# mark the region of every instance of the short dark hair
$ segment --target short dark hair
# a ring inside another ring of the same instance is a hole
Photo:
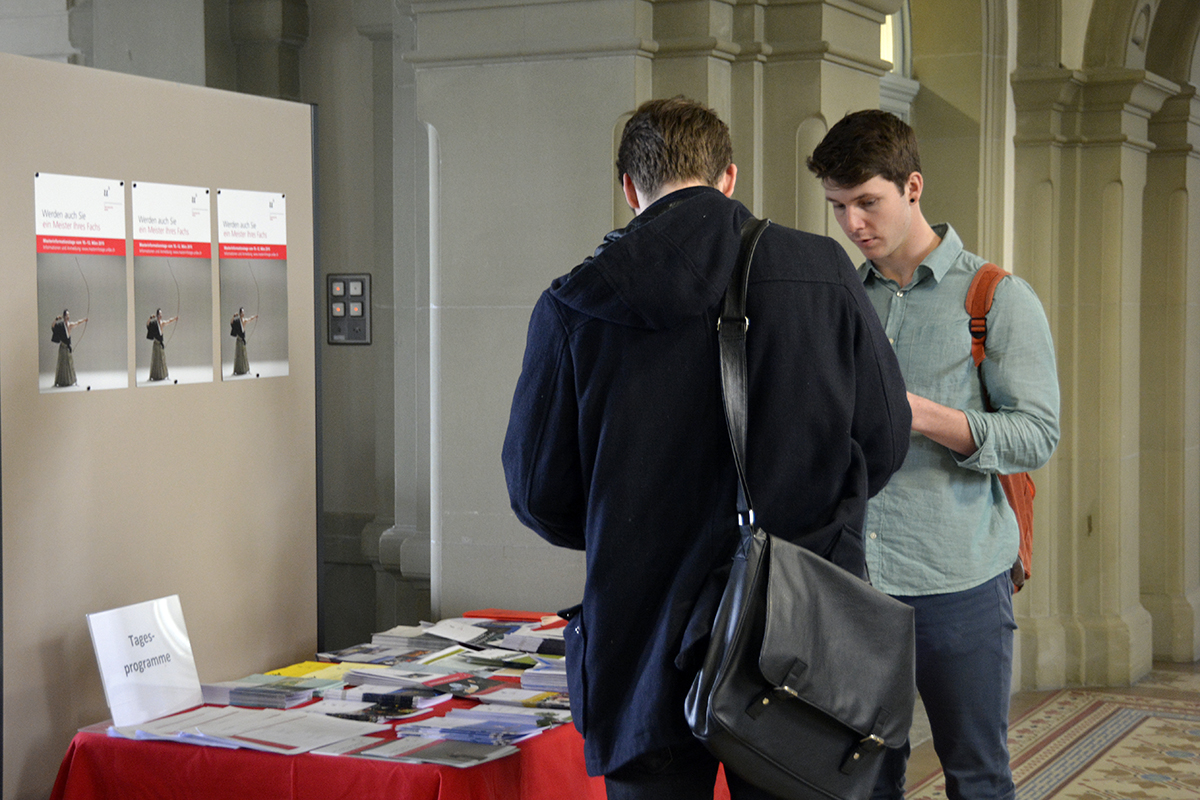
[[[625,174],[629,175],[637,189],[649,195],[655,195],[664,184],[689,180],[700,180],[714,187],[732,161],[732,147],[728,127],[713,110],[682,96],[672,98],[647,101],[638,108],[624,127],[616,164],[618,180]]]
[[[917,139],[911,127],[892,113],[875,109],[868,109],[848,114],[833,126],[807,160],[807,166],[820,180],[842,188],[856,187],[877,176],[881,176],[894,183],[903,194],[909,175],[921,171]]]

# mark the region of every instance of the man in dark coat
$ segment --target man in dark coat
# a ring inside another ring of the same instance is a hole
[[[636,215],[626,228],[608,234],[597,252],[544,291],[532,314],[523,368],[514,397],[502,458],[513,508],[520,519],[552,544],[587,551],[583,604],[565,629],[573,720],[584,736],[588,772],[605,775],[609,798],[711,797],[717,763],[692,736],[683,716],[684,698],[697,668],[683,636],[710,573],[728,562],[736,545],[736,477],[720,394],[716,326],[720,302],[735,265],[747,209],[731,198],[737,177],[727,128],[713,111],[680,97],[641,105],[624,129],[617,165],[626,199]],[[902,464],[910,436],[910,411],[896,359],[846,252],[832,240],[771,224],[757,246],[748,289],[748,478],[762,528],[807,547],[857,575],[865,576],[862,527],[866,503]],[[735,799],[764,796],[732,773],[727,776]]]

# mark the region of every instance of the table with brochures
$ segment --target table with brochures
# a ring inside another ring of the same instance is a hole
[[[403,798],[409,800],[558,800],[566,799],[601,800],[606,796],[602,778],[588,778],[584,767],[582,739],[573,726],[563,725],[518,745],[518,754],[465,769],[427,764],[404,764],[313,754],[286,756],[243,749],[236,750],[114,738],[95,733],[78,733],[74,738],[61,766],[50,800],[98,800],[122,797],[164,797],[206,800],[333,800],[337,798]]]
[[[196,686],[200,706],[176,705],[174,712],[88,726],[76,733],[61,764],[50,800],[97,800],[116,797],[165,797],[216,800],[253,797],[268,800],[329,800],[333,798],[395,797],[407,800],[513,800],[604,799],[604,780],[586,774],[582,738],[569,720],[561,630],[566,620],[520,612],[495,620],[502,610],[488,609],[461,619],[401,627],[372,635],[372,642],[316,655],[317,659],[236,680]],[[728,800],[728,791],[722,778],[715,793],[718,800]]]

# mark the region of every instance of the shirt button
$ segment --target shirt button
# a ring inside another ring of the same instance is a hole
[[[870,539],[874,540],[877,539],[877,533],[873,532],[872,531],[869,535]]]
[[[901,298],[904,296],[905,292],[904,290],[900,290],[896,292],[896,296],[897,298]]]

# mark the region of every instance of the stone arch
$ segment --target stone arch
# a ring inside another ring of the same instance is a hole
[[[1150,31],[1145,68],[1176,83],[1200,85],[1200,4],[1192,0],[1161,0]]]
[[[1159,7],[1165,3],[1161,0],[1095,0],[1089,18],[1084,49],[1084,68],[1112,68],[1145,69],[1149,32],[1154,25]],[[1188,0],[1181,0],[1182,4],[1187,4]]]

